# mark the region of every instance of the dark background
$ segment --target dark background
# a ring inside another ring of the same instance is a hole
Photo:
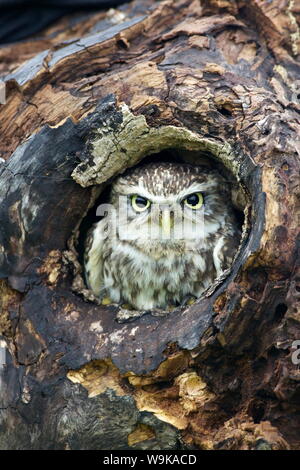
[[[130,0],[46,0],[42,1],[26,0],[0,0],[0,44],[5,44],[19,41],[39,32],[59,18],[64,15],[80,11],[97,11],[117,6],[127,2]]]

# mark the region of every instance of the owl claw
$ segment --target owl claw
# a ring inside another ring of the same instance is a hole
[[[124,304],[121,305],[121,307],[123,310],[127,310],[131,311],[134,310],[132,306],[129,304],[124,303]]]
[[[193,305],[196,301],[197,300],[196,297],[189,295],[187,295],[183,300],[180,305],[184,307],[185,306],[189,306]]]
[[[112,300],[108,297],[103,297],[101,300],[101,304],[104,305],[110,305],[112,304]]]

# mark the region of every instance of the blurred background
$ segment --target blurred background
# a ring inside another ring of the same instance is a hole
[[[39,1],[29,0],[0,0],[0,44],[8,44],[23,40],[36,34],[63,16],[78,12],[82,15],[96,12],[102,9],[112,8],[131,1],[129,0],[44,0]]]

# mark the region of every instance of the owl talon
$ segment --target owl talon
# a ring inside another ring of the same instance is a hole
[[[196,301],[197,300],[196,297],[192,296],[186,296],[181,303],[181,306],[189,306],[193,305]]]
[[[188,305],[192,305],[196,302],[196,298],[190,298],[187,303]]]
[[[166,310],[170,312],[176,309],[177,308],[176,305],[169,304],[166,309]]]
[[[131,311],[134,310],[132,306],[132,305],[124,303],[124,304],[121,305],[121,307],[122,309]]]
[[[110,305],[112,304],[112,300],[108,297],[103,297],[101,301],[101,304],[104,305]]]

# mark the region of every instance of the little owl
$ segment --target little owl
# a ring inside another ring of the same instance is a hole
[[[108,204],[102,207],[104,217],[92,227],[86,239],[84,260],[86,283],[95,295],[101,298],[107,296],[115,303],[126,303],[139,310],[148,310],[182,304],[190,297],[198,298],[231,263],[238,246],[240,238],[240,230],[231,203],[229,183],[215,170],[208,167],[177,163],[162,163],[156,162],[130,169],[115,179],[112,185]]]

